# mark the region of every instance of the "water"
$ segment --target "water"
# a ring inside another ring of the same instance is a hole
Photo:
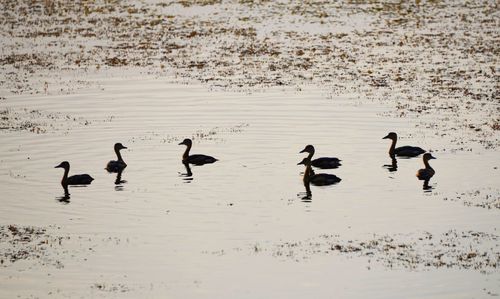
[[[45,119],[46,133],[40,134],[17,130],[1,132],[0,152],[1,224],[46,227],[56,235],[70,237],[46,252],[63,265],[58,267],[27,259],[1,267],[0,297],[56,295],[62,297],[95,297],[268,298],[338,297],[343,298],[451,298],[489,297],[488,292],[497,293],[500,277],[497,270],[482,272],[457,268],[391,269],[368,257],[317,253],[289,258],[272,255],[277,244],[313,239],[323,234],[337,235],[346,240],[371,238],[374,234],[395,236],[428,232],[438,235],[451,230],[476,231],[498,235],[498,210],[464,205],[462,200],[443,200],[479,190],[497,197],[500,178],[498,150],[487,150],[471,145],[472,151],[450,150],[449,140],[435,135],[434,131],[423,128],[416,130],[412,119],[391,118],[380,116],[393,107],[379,102],[368,102],[354,96],[336,97],[315,89],[273,89],[260,93],[208,92],[205,86],[176,84],[160,79],[136,77],[102,80],[99,89],[91,88],[68,95],[11,96],[0,105],[13,111],[35,107],[45,114],[56,115],[55,119]],[[312,197],[304,201],[305,189],[300,178],[304,167],[296,165],[306,155],[298,153],[307,144],[315,144],[317,156],[337,156],[343,161],[340,169],[316,171],[337,174],[343,181],[330,187],[311,187]],[[401,137],[400,145],[408,144],[434,150],[432,164],[437,173],[430,182],[432,190],[423,190],[414,173],[423,166],[421,159],[398,159],[398,170],[392,173],[382,166],[392,162],[387,154],[390,141],[381,139],[390,131],[397,131]],[[63,160],[71,162],[70,174],[90,173],[96,180],[88,187],[70,187],[70,199],[60,201],[64,193],[59,183],[63,170],[53,168]],[[177,144],[185,138],[194,138],[193,152],[212,155],[221,160],[212,165],[192,166],[192,177],[187,180],[181,158],[185,147]],[[128,166],[121,176],[124,182],[115,185],[116,175],[103,170],[108,160],[115,159],[112,145],[119,141],[129,148],[121,152]]]

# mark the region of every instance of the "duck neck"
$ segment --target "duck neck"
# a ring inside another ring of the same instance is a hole
[[[425,160],[423,161],[426,169],[432,169],[432,168],[429,163],[427,159],[423,159]]]
[[[307,158],[311,161],[312,158],[315,152],[314,150],[310,152],[309,153],[309,154]]]
[[[120,162],[124,162],[124,161],[121,155],[120,151],[121,150],[117,148],[116,150],[115,148],[115,152],[117,156],[118,161]]]
[[[306,185],[307,183],[308,185],[310,177],[314,174],[313,173],[312,168],[310,163],[308,163],[307,165],[306,163],[306,168],[304,174],[303,180]]]
[[[191,148],[191,145],[187,145],[186,148],[186,149],[183,155],[183,161],[187,159],[189,157],[189,153]]]
[[[389,151],[389,153],[391,156],[395,154],[394,153],[396,146],[397,139],[392,139],[392,141]]]
[[[66,188],[68,184],[67,183],[68,176],[69,172],[69,167],[65,168],[64,167],[64,172],[63,177],[61,181],[61,183],[64,188]]]

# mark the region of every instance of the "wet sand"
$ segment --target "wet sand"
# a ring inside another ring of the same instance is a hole
[[[402,4],[366,2],[306,3],[192,1],[169,2],[111,1],[78,4],[55,1],[3,2],[1,15],[0,92],[0,185],[3,209],[0,213],[0,297],[148,297],[217,298],[294,297],[388,298],[415,297],[488,298],[500,294],[498,213],[500,206],[498,62],[498,8],[494,2],[410,2]],[[307,143],[316,145],[316,156],[336,156],[343,160],[340,169],[317,171],[337,174],[343,181],[331,187],[312,187],[308,197],[301,180],[300,151]],[[438,158],[431,161],[436,173],[427,189],[414,173],[423,166],[421,158],[391,160],[387,153],[389,141],[380,139],[390,131],[398,131],[401,144],[419,145]],[[59,184],[63,171],[52,168],[65,159],[71,162],[71,173],[90,173],[96,180],[88,187],[71,187],[67,196]],[[194,139],[193,152],[217,156],[217,163],[187,170],[180,162],[184,147],[176,145],[185,138]],[[119,177],[104,170],[106,162],[115,158],[112,145],[119,141],[129,148],[121,153],[129,165]]]

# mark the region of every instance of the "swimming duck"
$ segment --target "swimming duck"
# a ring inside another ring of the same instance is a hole
[[[386,136],[382,138],[385,139],[391,139],[392,141],[391,147],[390,147],[389,151],[389,155],[393,156],[393,155],[405,157],[415,157],[425,152],[426,151],[419,147],[408,146],[396,147],[397,138],[397,134],[395,132],[391,132]]]
[[[187,147],[183,155],[182,160],[183,163],[188,163],[196,165],[201,165],[213,163],[217,161],[219,161],[215,158],[210,156],[200,154],[190,155],[189,154],[190,150],[192,146],[192,140],[188,138],[187,138],[182,141],[179,145],[186,145]]]
[[[425,167],[424,169],[419,169],[416,175],[417,176],[419,180],[423,180],[428,181],[435,173],[434,169],[430,166],[428,161],[431,159],[435,159],[437,158],[433,157],[431,153],[425,153],[423,156],[423,160]]]
[[[340,182],[341,180],[340,178],[334,175],[321,173],[322,174],[315,174],[311,166],[311,161],[310,159],[306,157],[300,162],[296,165],[300,165],[302,164],[306,166],[306,171],[305,169],[303,180],[305,185],[306,184],[312,183],[314,185],[321,186],[334,184]]]
[[[318,168],[325,169],[333,169],[337,168],[342,165],[340,163],[341,160],[335,157],[320,157],[322,158],[318,158],[311,161],[311,165]],[[303,153],[305,152],[309,153],[308,158],[308,159],[312,159],[313,156],[315,152],[315,149],[313,145],[308,145],[299,153]]]
[[[124,161],[120,153],[121,148],[122,149],[128,149],[120,143],[115,143],[114,148],[118,160],[114,161],[109,161],[105,169],[109,172],[117,172],[122,171],[125,167],[126,169],[127,165]]]
[[[57,166],[54,167],[56,168],[62,168],[64,169],[64,173],[63,177],[61,181],[63,188],[68,186],[69,185],[85,185],[90,184],[94,180],[91,176],[87,174],[83,174],[75,175],[68,177],[70,166],[69,162],[66,161],[62,162]]]

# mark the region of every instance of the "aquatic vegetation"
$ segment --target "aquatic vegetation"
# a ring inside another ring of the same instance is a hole
[[[77,117],[67,114],[48,112],[42,110],[25,108],[19,109],[15,108],[0,108],[0,131],[4,130],[9,131],[23,131],[40,134],[57,131],[68,131],[77,126],[88,126],[97,123],[110,122],[114,117],[110,117],[106,119],[92,120],[86,119],[82,117]]]
[[[442,234],[433,234],[429,232],[388,235],[374,235],[371,239],[361,240],[349,240],[337,235],[323,235],[302,241],[286,242],[273,245],[264,249],[254,250],[255,253],[266,252],[279,259],[291,259],[298,262],[312,259],[316,255],[340,254],[349,257],[356,256],[368,258],[367,263],[373,267],[372,260],[386,267],[393,269],[402,269],[422,270],[429,268],[447,268],[472,269],[486,273],[496,271],[500,266],[500,247],[498,236],[482,232],[450,230]]]
[[[500,190],[495,188],[485,188],[487,189],[475,190],[471,190],[464,192],[457,192],[455,196],[445,197],[442,199],[451,201],[462,202],[465,206],[485,208],[488,209],[500,209]]]
[[[70,238],[66,237],[54,235],[48,232],[46,228],[26,226],[10,225],[0,226],[0,265],[6,266],[9,264],[22,260],[34,260],[43,265],[49,265],[54,266],[57,268],[63,267],[63,264],[57,258],[57,256],[53,256],[50,249],[56,247],[61,248],[64,242]]]
[[[393,103],[394,110],[387,115],[417,119],[416,126],[433,128],[436,122],[441,123],[439,131],[460,137],[454,130],[470,130],[470,141],[478,142],[488,148],[498,148],[497,90],[498,74],[495,64],[499,51],[495,17],[496,5],[494,1],[464,3],[456,1],[383,3],[368,1],[327,2],[323,1],[281,3],[272,1],[171,1],[164,3],[144,3],[108,1],[77,3],[62,1],[12,1],[7,3],[1,15],[5,25],[4,54],[0,56],[1,87],[13,93],[42,93],[47,91],[46,82],[53,86],[61,70],[68,73],[102,71],[117,68],[131,68],[162,76],[173,76],[179,80],[195,80],[207,84],[210,88],[249,91],[278,86],[298,87],[312,84],[334,95],[358,93],[368,100],[373,99]],[[60,91],[50,88],[48,92],[70,92],[86,86],[85,80],[66,79],[68,84],[62,84]],[[199,13],[191,14],[193,7]],[[203,13],[209,7],[211,14]]]

